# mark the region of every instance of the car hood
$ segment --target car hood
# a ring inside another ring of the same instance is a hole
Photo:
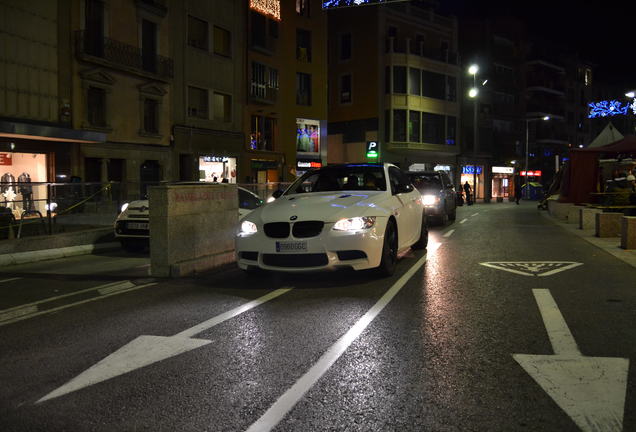
[[[254,217],[260,216],[262,223],[288,221],[295,215],[298,221],[309,220],[319,220],[327,222],[335,222],[341,218],[346,217],[380,215],[387,212],[380,204],[387,192],[379,191],[358,191],[356,192],[328,192],[286,195],[259,209],[254,212]]]

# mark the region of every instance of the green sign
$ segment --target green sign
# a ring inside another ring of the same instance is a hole
[[[379,154],[379,142],[375,141],[367,141],[366,146],[366,157],[369,158],[378,158]]]

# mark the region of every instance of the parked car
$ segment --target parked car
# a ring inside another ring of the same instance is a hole
[[[409,248],[426,248],[428,240],[428,231],[420,193],[416,191],[408,178],[398,167],[388,164],[345,164],[331,165],[305,173],[283,192],[274,195],[277,199],[266,206],[258,208],[243,219],[236,240],[237,262],[240,268],[247,271],[259,269],[293,272],[348,267],[357,270],[377,268],[382,275],[391,275],[395,270],[398,253]]]
[[[122,206],[120,214],[118,215],[114,224],[115,237],[119,240],[123,248],[128,251],[138,251],[142,250],[148,246],[150,234],[149,225],[149,200],[135,200]],[[239,221],[253,210],[263,205],[263,200],[257,195],[246,189],[241,187],[237,187],[239,202],[239,212],[238,217]]]
[[[449,220],[455,220],[457,203],[456,198],[456,194],[453,184],[447,174],[442,171],[408,171],[407,175],[415,187],[421,194],[427,217],[434,219],[440,224],[444,224]]]

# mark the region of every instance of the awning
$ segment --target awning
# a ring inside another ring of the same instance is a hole
[[[0,121],[0,137],[15,139],[42,140],[50,141],[67,142],[92,143],[101,143],[106,141],[107,137],[106,133],[73,129],[47,125]]]

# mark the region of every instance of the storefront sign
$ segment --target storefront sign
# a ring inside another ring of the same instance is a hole
[[[474,174],[481,175],[482,173],[482,166],[477,166],[476,169],[476,173],[475,170],[475,166],[463,166],[462,169],[462,174]]]
[[[379,152],[379,142],[375,141],[367,141],[366,146],[366,157],[371,158],[378,158]]]
[[[0,153],[0,165],[5,166],[11,166],[12,164],[12,159],[11,154],[7,153]]]
[[[448,165],[437,165],[434,167],[434,171],[451,171],[451,167]]]
[[[535,171],[528,170],[526,175],[526,171],[521,171],[520,174],[522,176],[530,176],[539,177],[542,175],[542,171],[540,170],[533,170]]]
[[[229,162],[230,160],[230,158],[228,157],[212,156],[201,156],[201,160],[205,162]]]
[[[322,163],[321,162],[307,161],[298,161],[297,164],[297,168],[301,169],[314,168],[318,168],[322,167]]]
[[[509,174],[513,174],[514,172],[514,167],[501,167],[493,166],[492,169],[492,173]]]
[[[281,21],[280,8],[280,0],[250,0],[250,9],[251,9],[277,21]]]

